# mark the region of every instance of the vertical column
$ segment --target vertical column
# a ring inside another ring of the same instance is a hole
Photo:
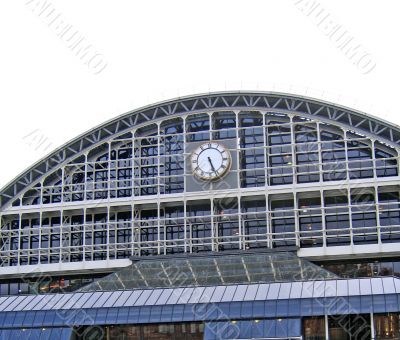
[[[348,184],[347,186],[347,190],[348,204],[349,224],[349,228],[350,228],[349,232],[350,240],[350,245],[352,246],[354,245],[353,234],[352,214],[352,206],[351,193],[351,189]],[[347,151],[346,152],[347,154]]]
[[[107,187],[106,189],[107,201],[109,201],[111,197],[111,142],[109,142],[107,143],[108,147],[107,166]]]
[[[159,197],[157,200],[157,253],[158,255],[162,254],[161,251],[161,246],[162,242],[161,237],[161,225],[160,221],[161,217],[161,211]],[[165,252],[165,248],[164,246],[164,250]],[[152,221],[151,223],[153,223]]]
[[[218,243],[216,239],[218,237],[218,233],[215,227],[214,218],[214,199],[212,196],[210,199],[210,205],[211,223],[211,235],[212,251],[218,251]],[[217,245],[215,248],[215,244]]]
[[[41,209],[39,212],[39,222],[38,239],[38,264],[42,263],[41,262],[41,253],[40,249],[43,247],[41,246],[42,240],[42,228],[43,212]]]
[[[266,223],[267,243],[267,247],[269,248],[273,248],[272,226],[272,222],[270,209],[269,196],[267,192],[265,195],[265,207]]]
[[[241,183],[240,179],[241,176],[240,165],[241,149],[240,140],[238,128],[239,128],[239,111],[234,111],[235,115],[235,121],[236,119],[235,126],[236,145],[236,149],[231,151],[236,153],[236,168],[237,174],[236,172],[237,182],[237,187],[239,194],[241,190]],[[248,172],[244,172],[246,177]]]
[[[376,242],[379,244],[381,244],[381,229],[380,216],[379,201],[378,186],[376,181],[375,180],[374,186],[375,210],[376,216],[377,234],[378,241]]]
[[[265,184],[266,188],[269,184],[269,178],[268,174],[269,160],[268,158],[269,152],[267,140],[267,129],[266,116],[266,112],[261,112],[263,119],[262,129],[263,131],[263,138],[264,148],[263,146],[264,154],[264,168]]]
[[[17,265],[21,264],[20,263],[20,255],[21,251],[20,247],[21,243],[22,225],[22,214],[23,213],[19,212],[19,218],[18,235],[18,248],[17,261]]]
[[[299,224],[300,216],[298,204],[298,197],[297,193],[294,189],[293,196],[293,207],[294,211],[293,211],[295,226],[295,238],[296,246],[299,247],[300,247],[301,243],[300,242],[300,229]]]
[[[347,132],[344,128],[343,130],[343,136],[345,151],[345,157],[346,157],[345,161],[346,169],[345,167],[346,173],[346,180],[348,181],[350,177],[349,170],[349,164],[348,151],[348,147]]]
[[[83,209],[83,227],[82,238],[83,249],[82,253],[83,257],[83,261],[86,261],[86,250],[87,252],[86,245],[86,234],[87,232],[86,221],[87,223],[86,218],[87,209],[85,206]]]
[[[159,200],[161,189],[161,185],[162,185],[160,176],[161,176],[160,168],[161,148],[160,139],[161,141],[160,126],[160,122],[157,122],[157,158],[156,156],[157,164],[157,196],[158,206],[159,208]],[[158,214],[160,213],[160,210],[158,208]],[[158,217],[161,216],[159,215],[158,215]]]
[[[374,139],[370,138],[369,140],[371,144],[372,161],[373,167],[373,177],[375,181],[378,179],[377,174],[376,158],[375,151],[375,143],[376,143]]]
[[[135,197],[135,159],[136,161],[135,152],[135,130],[133,130],[131,131],[132,135],[132,154],[131,159],[132,157],[131,165],[131,169],[132,173],[131,178],[131,183],[132,191],[131,196],[134,197]],[[132,221],[133,219],[133,213],[134,211],[132,209]],[[132,236],[133,238],[133,233]]]
[[[372,311],[370,314],[371,330],[371,339],[374,340],[376,339],[375,330],[374,319],[374,315]]]
[[[242,216],[241,201],[241,197],[240,195],[236,197],[237,201],[237,205],[238,221],[239,233],[238,248],[241,249],[246,249],[245,234],[245,230],[244,225],[242,228],[242,223],[243,219]]]
[[[324,192],[321,188],[320,190],[321,204],[321,211],[322,229],[322,235],[323,241],[322,245],[323,247],[327,247],[326,232],[326,222],[325,211]]]
[[[323,175],[322,155],[322,146],[320,130],[320,122],[318,122],[316,123],[317,133],[317,141],[318,155],[318,159],[319,165],[318,163],[319,175],[319,182],[321,182],[321,184],[324,180]]]
[[[114,253],[116,255],[115,246],[115,241],[117,237],[117,234],[115,230],[116,229],[114,223],[113,225],[115,229],[114,230],[114,244],[112,245],[110,243],[110,237],[109,239],[110,231],[110,217],[111,211],[110,213],[111,207],[108,205],[106,208],[106,245],[107,243],[106,259],[109,260],[110,258],[110,247],[112,246]],[[109,161],[109,170],[110,168],[110,159]],[[109,187],[109,195],[110,193],[110,185]],[[113,257],[115,258],[118,256],[115,256]],[[110,169],[109,172],[110,174]]]
[[[191,236],[189,234],[189,238],[188,238],[187,219],[186,189],[187,187],[187,157],[188,159],[187,150],[187,137],[186,120],[187,116],[183,116],[185,117],[182,117],[182,121],[183,127],[182,126],[183,138],[183,212],[184,234],[184,252],[191,252],[188,248],[188,240],[190,241]]]
[[[295,144],[296,139],[295,135],[293,119],[293,115],[291,114],[289,114],[290,123],[291,139],[291,144],[292,164],[292,169],[293,185],[297,184],[297,169],[296,148],[296,142]]]
[[[325,339],[328,340],[329,340],[329,326],[328,322],[329,320],[328,315],[324,315],[325,319]]]
[[[64,165],[61,169],[61,178],[62,176],[61,183],[61,191],[60,189],[61,201],[60,199],[61,205],[64,201],[64,194],[65,176],[65,167]],[[84,200],[86,200],[86,154],[85,157],[85,195]]]
[[[85,153],[84,156],[84,175],[83,194],[83,201],[86,201],[87,199],[87,181],[88,175],[87,177],[88,167],[87,165],[88,161],[88,153]],[[62,168],[63,172],[62,179],[63,177],[62,188],[62,198],[64,195],[63,196],[64,188],[64,178],[65,176],[64,171],[64,167]]]

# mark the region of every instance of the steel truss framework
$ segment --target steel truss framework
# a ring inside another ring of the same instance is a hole
[[[220,93],[195,96],[166,102],[132,112],[105,124],[78,138],[35,165],[2,191],[0,257],[2,266],[13,266],[123,259],[133,255],[147,255],[269,247],[327,248],[347,245],[350,255],[353,245],[372,245],[395,244],[400,241],[399,155],[400,129],[385,122],[348,109],[310,99],[281,94],[265,93]],[[188,182],[193,175],[187,170],[188,143],[213,140],[235,140],[230,152],[236,155],[232,174],[236,179],[236,185],[188,190]]]
[[[3,206],[19,193],[35,183],[45,175],[85,151],[117,134],[122,133],[142,124],[170,116],[199,112],[217,109],[244,110],[248,109],[261,110],[277,110],[281,112],[295,112],[309,117],[313,116],[340,124],[374,136],[395,146],[400,145],[400,127],[394,125],[382,120],[342,106],[310,98],[281,93],[263,92],[232,92],[211,93],[180,98],[160,103],[129,112],[98,127],[78,137],[60,148],[35,164],[3,188],[0,193],[1,206]]]

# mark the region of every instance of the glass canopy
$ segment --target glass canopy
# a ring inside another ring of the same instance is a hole
[[[141,260],[134,262],[129,266],[96,281],[80,289],[81,292],[96,291],[107,291],[150,288],[183,287],[209,286],[229,284],[239,284],[285,282],[325,280],[338,278],[338,276],[304,259],[298,257],[292,252],[276,252],[274,253],[259,253],[201,257],[145,260]]]

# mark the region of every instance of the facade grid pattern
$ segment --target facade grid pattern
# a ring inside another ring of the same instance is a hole
[[[346,245],[395,243],[400,239],[400,205],[398,179],[398,153],[395,147],[351,129],[298,115],[263,111],[225,110],[192,114],[162,120],[141,126],[98,145],[52,173],[14,200],[12,205],[1,212],[0,258],[2,266],[8,266],[120,259],[133,256],[240,249],[294,246],[302,248],[339,246]],[[193,177],[188,160],[193,147],[211,139],[231,146],[228,151],[234,156],[230,179],[211,184],[191,183]]]

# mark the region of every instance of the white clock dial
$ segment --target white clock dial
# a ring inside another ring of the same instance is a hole
[[[201,179],[206,180],[213,180],[218,179],[222,177],[227,173],[230,168],[231,164],[231,157],[229,152],[223,145],[216,142],[208,142],[201,145],[196,149],[192,152],[191,159],[192,170],[195,176]]]

